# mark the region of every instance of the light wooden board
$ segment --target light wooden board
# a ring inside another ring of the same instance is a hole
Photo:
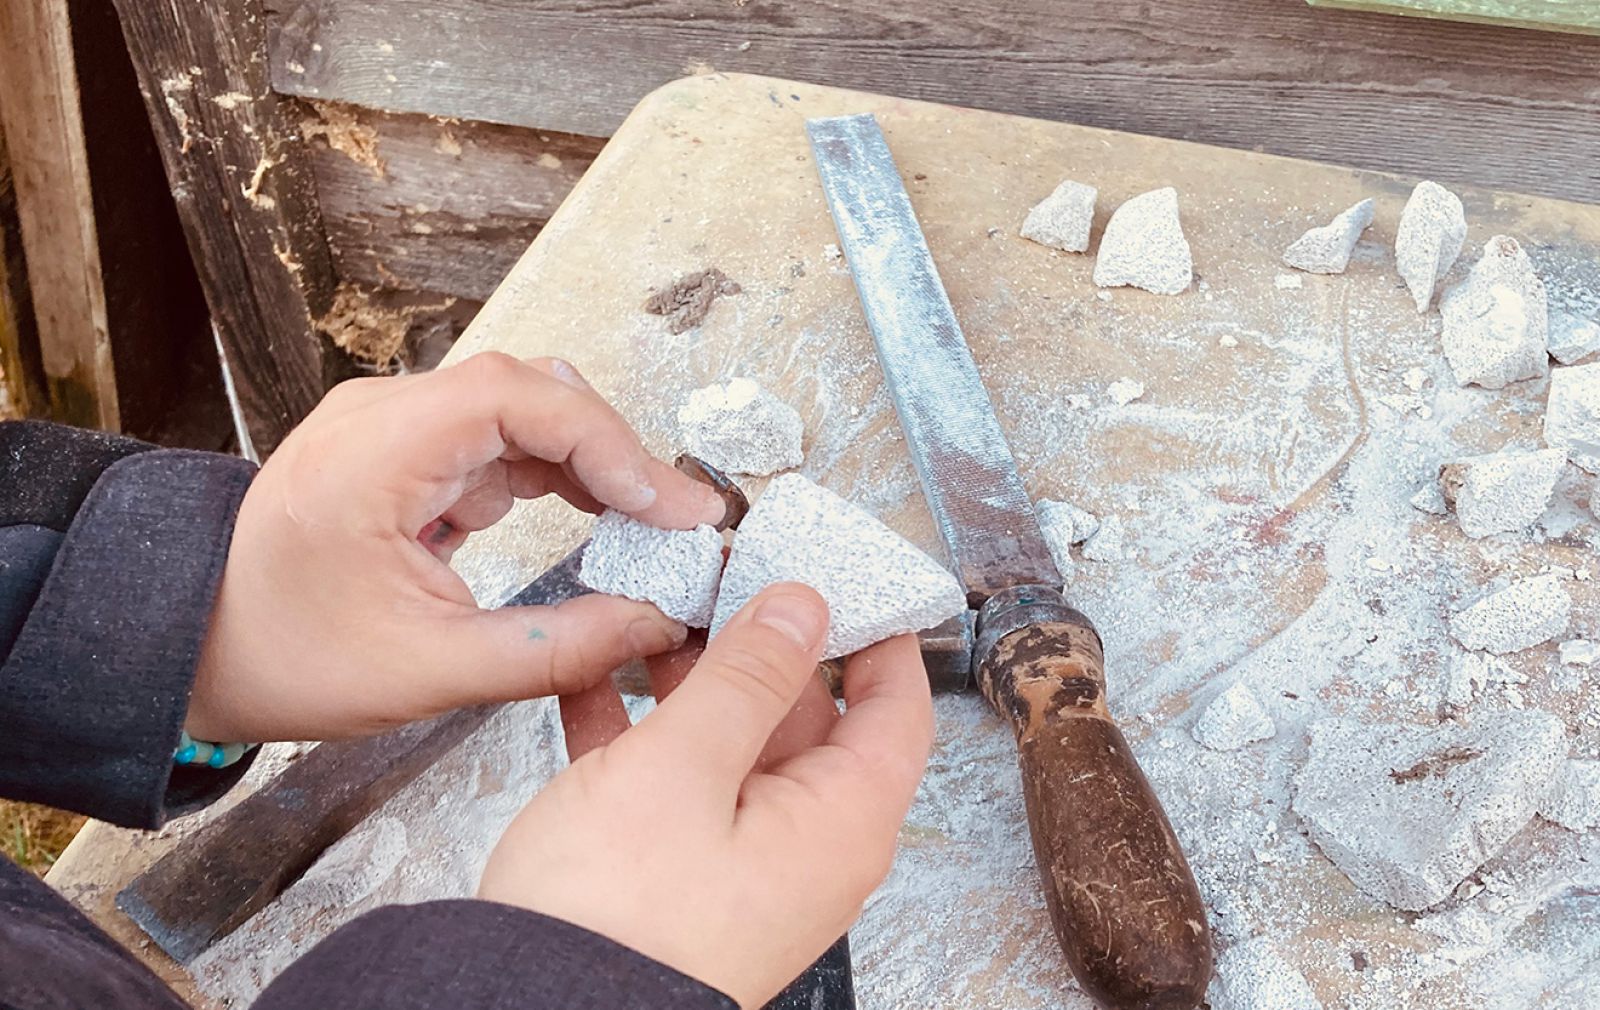
[[[495,0],[272,0],[271,83],[288,94],[607,137],[647,91],[698,68],[772,75],[1053,119],[1580,199],[1600,199],[1600,39],[1310,7],[1295,0],[1014,0],[1006,3],[791,0],[678,0],[515,2]]]
[[[119,429],[117,394],[89,172],[67,0],[5,0],[0,3],[0,112],[8,140],[41,354],[52,412],[62,421],[115,431]]]
[[[1521,383],[1501,393],[1456,389],[1439,355],[1436,314],[1418,316],[1393,271],[1389,246],[1411,179],[752,77],[704,76],[654,92],[625,124],[453,350],[452,361],[483,349],[569,357],[663,455],[679,447],[673,412],[688,390],[730,375],[753,376],[796,407],[806,421],[806,472],[937,551],[845,265],[824,252],[835,237],[802,134],[806,116],[873,111],[883,126],[1030,491],[1124,518],[1136,555],[1123,565],[1080,562],[1068,590],[1105,636],[1112,702],[1190,852],[1224,943],[1266,934],[1331,1007],[1574,1007],[1594,995],[1600,949],[1576,867],[1600,865],[1600,841],[1534,822],[1489,869],[1515,878],[1507,929],[1491,958],[1421,967],[1438,940],[1356,890],[1304,837],[1287,807],[1288,781],[1305,756],[1305,723],[1324,714],[1431,723],[1453,647],[1442,622],[1493,574],[1584,566],[1598,578],[1566,582],[1576,602],[1572,634],[1600,635],[1600,539],[1583,479],[1567,474],[1544,541],[1467,542],[1451,521],[1417,513],[1405,500],[1444,458],[1537,441],[1544,383]],[[975,696],[939,698],[937,746],[890,878],[852,935],[863,1008],[954,1006],[1087,1010],[1055,950],[1034,878],[1009,733]],[[204,992],[244,1002],[292,956],[350,917],[381,903],[470,893],[480,860],[505,820],[560,767],[560,733],[550,704],[515,708],[408,788],[302,881],[197,966]],[[1172,299],[1120,288],[1101,298],[1089,280],[1093,258],[1051,252],[1015,236],[1026,210],[1066,175],[1101,187],[1095,238],[1118,202],[1157,185],[1177,185],[1200,285]],[[1591,207],[1464,187],[1472,250],[1502,231],[1526,239],[1560,308],[1600,315],[1600,212]],[[540,502],[470,543],[457,566],[484,602],[503,600],[583,535],[582,518]],[[1378,217],[1347,274],[1280,289],[1278,255],[1304,228],[1369,195]],[[1230,755],[1201,750],[1187,735],[1201,706],[1237,678],[1252,684],[1279,724],[1275,739]],[[1600,702],[1558,669],[1546,645],[1511,657],[1524,702],[1567,718],[1577,753],[1600,749]],[[135,868],[119,835],[100,830],[52,875],[124,938],[131,927],[108,910],[110,894]],[[744,293],[716,303],[702,327],[675,337],[640,307],[651,289],[713,264],[740,282]],[[1122,376],[1142,380],[1146,396],[1123,409],[1109,403],[1104,387]]]
[[[1312,5],[1495,24],[1513,25],[1518,27],[1593,34],[1600,33],[1600,9],[1588,0],[1308,0]]]

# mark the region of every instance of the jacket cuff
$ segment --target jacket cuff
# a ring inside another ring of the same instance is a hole
[[[218,796],[242,776],[247,760],[219,771],[185,768],[174,774],[172,755],[185,719],[198,656],[219,587],[238,507],[256,469],[243,459],[181,450],[153,450],[126,456],[106,468],[75,513],[45,581],[0,671],[0,709],[8,729],[0,735],[0,793],[78,811],[125,826],[148,827]]]
[[[377,909],[340,928],[283,972],[256,1001],[252,1010],[289,1010],[333,1006],[348,1010],[429,1010],[447,1006],[495,1010],[739,1010],[735,1001],[718,991],[640,953],[576,925],[519,908],[482,900],[452,900]]]

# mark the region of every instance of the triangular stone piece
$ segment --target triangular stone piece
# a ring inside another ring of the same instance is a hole
[[[1094,283],[1100,287],[1134,286],[1158,294],[1174,295],[1185,291],[1192,282],[1192,252],[1181,227],[1176,189],[1167,187],[1141,194],[1126,201],[1113,214],[1102,236],[1093,276]]]
[[[1370,225],[1374,217],[1375,201],[1369,197],[1357,203],[1335,217],[1329,224],[1308,230],[1284,252],[1283,261],[1288,265],[1304,271],[1321,274],[1343,274],[1362,232]]]
[[[870,514],[799,474],[784,474],[773,480],[740,525],[725,569],[711,627],[713,637],[737,611],[766,586],[791,580],[811,586],[826,599],[832,616],[823,658],[847,655],[893,635],[929,628],[966,609],[965,593],[957,580],[943,567]]]
[[[1308,758],[1295,779],[1293,809],[1318,847],[1362,890],[1403,910],[1422,910],[1442,901],[1466,876],[1496,854],[1545,802],[1567,753],[1563,722],[1547,713],[1503,711],[1483,714],[1470,726],[1373,725],[1364,720],[1333,718],[1312,725]]]

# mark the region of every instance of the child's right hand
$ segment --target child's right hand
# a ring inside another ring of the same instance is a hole
[[[761,1006],[804,970],[857,918],[866,898],[889,872],[898,831],[923,773],[932,739],[932,708],[927,678],[914,636],[894,638],[851,657],[844,674],[846,714],[838,719],[814,672],[829,622],[826,605],[813,590],[784,583],[760,593],[719,633],[682,684],[637,726],[627,730],[619,706],[593,695],[587,705],[603,737],[539,794],[512,823],[488,861],[478,896],[564,919],[625,944],[733,997],[743,1007]],[[824,742],[807,747],[772,735],[782,722],[790,730],[797,720],[813,724],[799,733]],[[574,720],[563,699],[571,737]]]

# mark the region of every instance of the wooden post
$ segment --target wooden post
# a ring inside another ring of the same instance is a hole
[[[29,416],[46,410],[45,386],[22,249],[16,203],[4,131],[0,128],[0,419],[10,416]]]
[[[118,403],[89,180],[88,160],[79,111],[76,69],[66,0],[0,0],[0,121],[8,138],[21,228],[51,417],[71,423],[117,431],[119,427]]]
[[[115,0],[181,219],[232,374],[252,443],[264,456],[316,404],[327,387],[350,372],[349,360],[316,330],[331,306],[336,280],[317,205],[314,180],[284,100],[269,87],[266,56],[266,18],[259,0],[212,0],[206,3],[150,3],[145,0]]]

